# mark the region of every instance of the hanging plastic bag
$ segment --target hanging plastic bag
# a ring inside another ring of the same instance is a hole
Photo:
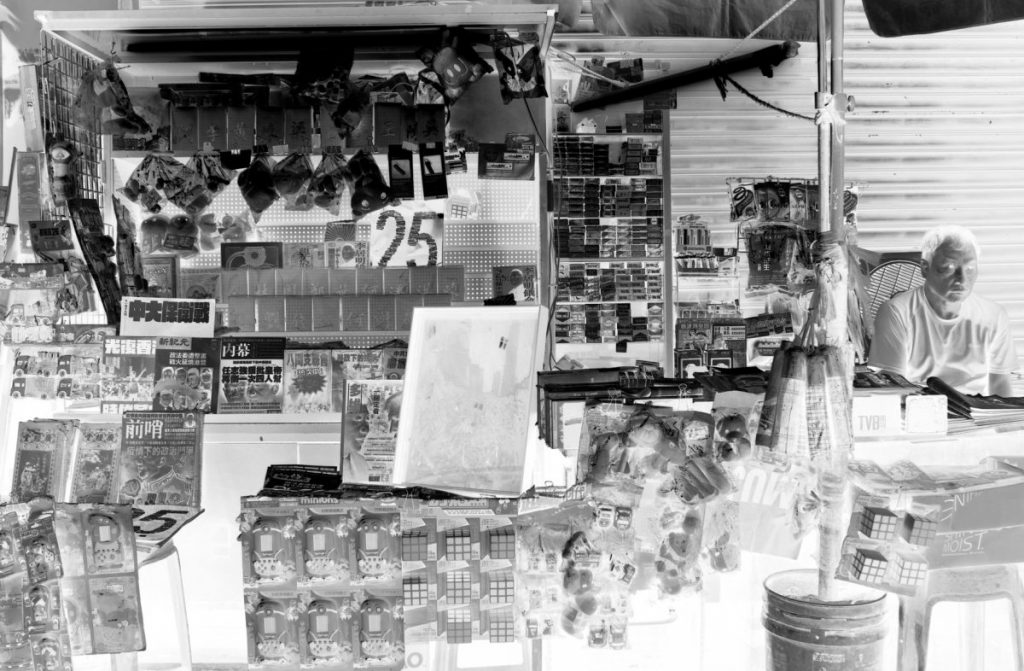
[[[313,176],[313,166],[307,153],[293,152],[277,163],[273,168],[273,184],[278,195],[282,197],[289,208],[307,209],[312,207],[312,200],[308,193],[310,182]]]
[[[351,202],[351,208],[355,217],[362,217],[369,213],[383,208],[393,200],[390,189],[384,177],[372,154],[361,149],[349,161],[348,166],[354,178],[354,184]]]
[[[180,168],[171,180],[164,183],[164,193],[168,200],[186,212],[190,216],[200,215],[212,202],[212,193],[207,189],[204,179],[194,170],[187,166],[179,164]]]
[[[335,216],[339,215],[342,195],[346,187],[353,191],[352,183],[353,178],[340,147],[326,147],[320,162],[314,171],[309,187],[309,192],[316,206],[325,209]]]
[[[544,83],[544,67],[538,44],[529,44],[513,38],[505,32],[494,37],[492,41],[495,61],[498,66],[500,90],[503,102],[507,104],[517,98],[526,98],[547,97]]]
[[[118,70],[113,60],[108,59],[101,64],[85,72],[80,83],[73,105],[73,112],[76,123],[94,133],[110,134],[115,136],[138,135],[146,135],[153,132],[147,121],[135,112],[124,84],[119,75]]]
[[[154,214],[159,213],[167,199],[163,189],[176,179],[185,166],[179,162],[169,153],[155,152],[146,155],[129,177],[124,186],[118,190],[119,194],[133,203],[138,203],[146,210]]]
[[[251,165],[240,173],[237,180],[238,186],[251,213],[254,222],[258,223],[261,216],[279,197],[274,185],[273,165],[270,156],[263,151],[255,155]]]
[[[225,168],[221,159],[221,153],[217,151],[203,151],[194,155],[186,166],[198,174],[212,197],[218,194],[235,179],[236,171]]]

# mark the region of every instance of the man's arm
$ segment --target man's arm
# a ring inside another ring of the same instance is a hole
[[[1004,308],[999,307],[992,347],[989,356],[988,394],[993,395],[1012,396],[1012,372],[1017,369],[1018,363],[1008,315]]]
[[[891,302],[886,302],[879,307],[874,323],[874,336],[871,343],[869,354],[869,364],[876,367],[898,373],[905,376],[907,372],[907,365],[909,354],[909,338],[905,326],[893,308]]]

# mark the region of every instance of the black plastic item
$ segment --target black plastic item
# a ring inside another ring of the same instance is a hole
[[[313,173],[313,166],[307,153],[293,152],[277,163],[273,168],[273,186],[279,196],[283,198],[288,206],[302,208],[306,206],[312,207],[312,201],[309,196],[308,192]]]
[[[272,162],[268,154],[260,153],[255,156],[251,165],[240,173],[237,179],[238,186],[246,203],[253,215],[253,221],[258,223],[259,219],[263,212],[276,202],[279,196],[275,188]]]
[[[345,189],[353,190],[353,178],[340,147],[326,147],[320,162],[314,171],[309,187],[309,191],[315,205],[324,209],[335,215],[340,214],[340,202]]]
[[[350,205],[355,217],[361,217],[371,212],[381,209],[390,203],[393,199],[391,192],[372,154],[364,150],[359,150],[349,161],[348,166],[354,178],[354,187]]]

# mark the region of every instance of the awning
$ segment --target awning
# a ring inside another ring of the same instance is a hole
[[[1019,0],[862,0],[871,30],[880,36],[889,37],[940,32],[1009,21],[1024,18],[1024,3]]]

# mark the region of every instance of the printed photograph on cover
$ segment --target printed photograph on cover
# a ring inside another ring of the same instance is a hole
[[[142,295],[161,298],[172,298],[177,297],[178,287],[178,256],[153,256],[142,260],[143,276],[147,282],[147,289]]]
[[[117,414],[130,410],[149,410],[152,406],[156,344],[156,337],[107,337],[104,342],[102,368],[100,380],[101,412]]]
[[[177,296],[184,298],[197,299],[220,299],[219,287],[220,275],[219,271],[190,270],[180,273],[180,282]]]
[[[154,383],[152,411],[166,411],[197,410],[203,412],[215,412],[218,395],[218,374],[220,351],[220,340],[213,338],[163,337],[157,339],[154,371],[158,378]]]
[[[494,297],[512,294],[517,303],[538,301],[538,293],[537,266],[532,264],[525,264],[520,266],[501,266],[492,268],[493,292]]]
[[[121,448],[121,422],[106,422],[102,423],[84,423],[80,426],[81,438],[72,473],[71,503],[99,503],[116,501],[115,485],[118,474],[118,459]]]
[[[403,382],[399,380],[350,380],[345,383],[346,397],[342,422],[342,479],[343,483],[376,484],[391,484],[393,477],[395,449],[402,399]]]
[[[201,457],[204,414],[195,412],[164,413],[160,412],[131,412],[124,415],[122,426],[122,451],[119,470],[118,495],[120,502],[135,505],[150,504],[188,505],[198,507],[200,498]]]
[[[345,405],[345,383],[349,380],[361,380],[382,379],[386,378],[385,367],[385,352],[380,349],[336,349],[331,351],[332,361],[332,393],[333,401],[332,408],[334,412],[343,412]]]
[[[281,413],[284,397],[284,381],[283,377],[285,338],[223,338],[221,344],[220,386],[218,414],[245,413]]]
[[[285,350],[284,375],[285,394],[282,412],[286,413],[305,414],[330,412],[332,407],[332,393],[331,382],[333,362],[330,350],[310,350]]]

